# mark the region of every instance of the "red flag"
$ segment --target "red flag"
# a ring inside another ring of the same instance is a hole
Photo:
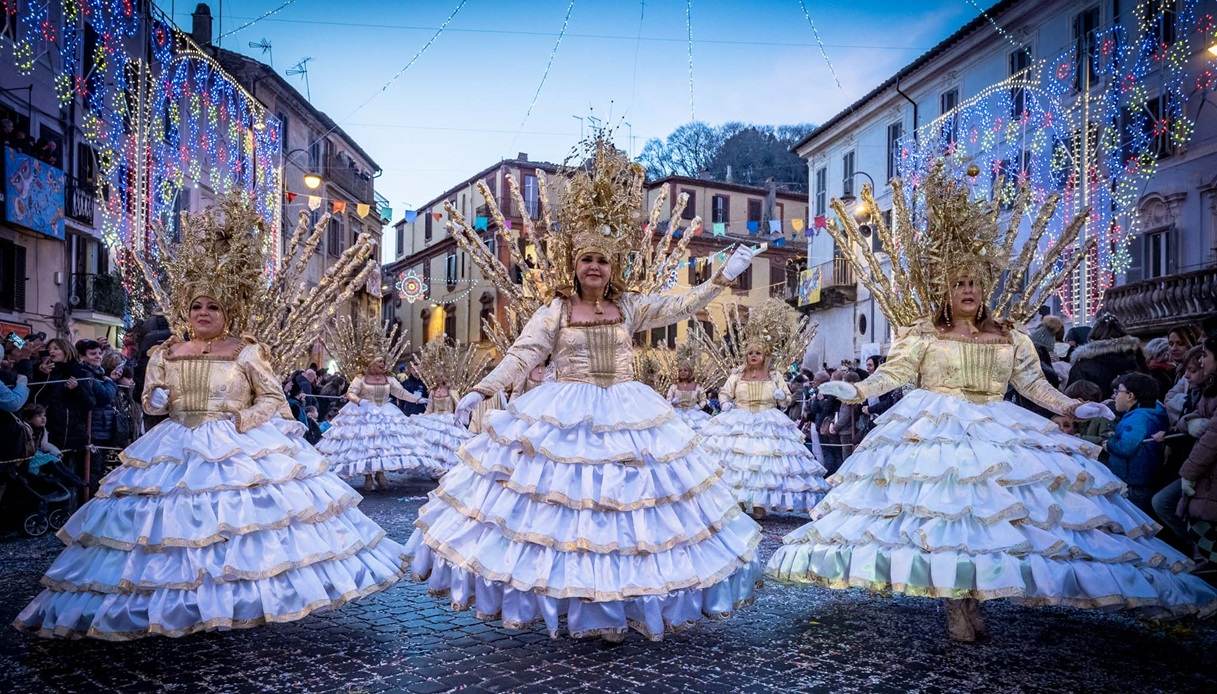
[[[827,228],[827,218],[823,215],[819,215],[814,218],[814,226],[819,229]]]
[[[294,203],[298,196],[298,194],[294,192],[286,191],[286,199],[289,204]]]

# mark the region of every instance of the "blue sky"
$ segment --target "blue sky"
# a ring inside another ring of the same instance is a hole
[[[307,55],[312,102],[336,120],[385,170],[375,187],[391,201],[396,217],[498,159],[526,151],[532,159],[560,160],[579,137],[580,123],[574,116],[622,117],[631,124],[635,154],[649,137],[660,137],[691,118],[686,3],[680,0],[575,2],[567,30],[531,116],[525,119],[571,0],[467,0],[448,27],[413,66],[381,93],[381,87],[411,59],[460,1],[420,2],[296,0],[272,15],[222,40],[222,46],[270,61],[280,73]],[[715,124],[731,120],[761,123],[818,122],[828,118],[977,14],[970,0],[925,0],[914,4],[863,0],[805,1],[844,88],[837,88],[797,0],[738,2],[695,0],[692,5],[693,61],[693,111],[698,119]],[[226,0],[216,34],[229,31],[283,4],[285,0]],[[157,1],[188,32],[194,2]],[[271,56],[247,45],[264,39],[272,44]],[[618,145],[628,146],[629,129],[622,126]],[[303,79],[288,77],[303,93]],[[211,1],[213,15],[219,15],[219,1]]]

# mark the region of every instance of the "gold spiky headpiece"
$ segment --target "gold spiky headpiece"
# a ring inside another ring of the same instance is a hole
[[[415,354],[412,363],[420,378],[429,390],[434,390],[442,384],[446,384],[450,391],[459,395],[468,392],[481,378],[488,362],[488,356],[471,345],[454,342],[441,335],[427,343],[419,353]]]
[[[720,386],[732,372],[744,364],[747,350],[756,347],[768,355],[770,367],[780,365],[784,368],[793,361],[801,359],[818,326],[780,299],[770,298],[758,306],[747,309],[746,317],[738,304],[728,304],[724,310],[725,336],[716,340],[699,325],[694,328],[693,339],[709,357],[711,375],[708,380],[709,385]]]
[[[649,346],[635,349],[633,358],[634,366],[635,380],[649,386],[658,393],[666,395],[668,389],[674,381],[676,373],[676,363],[674,351],[664,346]]]
[[[482,180],[475,184],[489,211],[491,231],[477,231],[452,204],[444,204],[449,217],[448,228],[462,249],[469,253],[483,274],[512,299],[508,304],[517,306],[515,317],[499,327],[502,335],[514,338],[522,324],[538,308],[558,296],[570,298],[575,292],[575,263],[579,255],[591,250],[606,254],[612,265],[611,287],[617,292],[655,293],[661,290],[685,253],[701,218],[694,218],[686,229],[679,228],[688,195],[678,195],[666,228],[660,233],[660,217],[667,208],[669,186],[663,186],[656,196],[645,225],[640,214],[645,200],[645,170],[613,146],[606,130],[581,143],[569,160],[580,161],[581,166],[563,166],[557,180],[558,203],[551,206],[549,196],[550,183],[542,171],[537,171],[541,218],[535,220],[524,214],[521,227],[509,227],[496,197]],[[515,178],[507,175],[508,194],[516,210],[528,210]],[[496,234],[510,254],[510,262],[505,264],[485,243],[489,234]],[[512,267],[520,268],[524,282],[515,281]]]
[[[942,316],[949,306],[949,291],[956,278],[967,276],[979,281],[983,288],[985,315],[1004,325],[1023,323],[1072,273],[1096,242],[1076,243],[1089,213],[1086,209],[1069,220],[1053,245],[1044,252],[1037,272],[1030,271],[1040,243],[1057,208],[1059,195],[1048,197],[1033,218],[1030,235],[1016,256],[1014,248],[1024,214],[1029,209],[1030,191],[1026,186],[1020,187],[1004,229],[1001,224],[1002,206],[1000,198],[973,200],[965,185],[950,178],[940,162],[908,200],[902,180],[892,179],[893,228],[889,228],[878,213],[869,216],[883,248],[891,254],[890,273],[887,258],[880,258],[860,229],[859,223],[837,198],[831,204],[840,222],[830,223],[827,230],[893,325],[902,328]],[[863,187],[862,196],[863,209],[878,210],[871,188]],[[910,203],[925,212],[915,220]],[[1000,179],[992,190],[1001,191]],[[999,282],[1005,272],[1006,282]]]
[[[327,328],[325,339],[326,346],[336,358],[340,369],[348,376],[363,375],[375,360],[383,359],[386,369],[392,369],[409,348],[409,339],[400,332],[397,325],[390,327],[387,323],[382,326],[371,320],[360,321],[357,325],[349,316],[343,315],[338,318],[334,326]]]

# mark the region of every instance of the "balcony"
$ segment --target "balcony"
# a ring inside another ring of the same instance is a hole
[[[1185,324],[1205,324],[1217,320],[1217,265],[1199,270],[1161,277],[1111,288],[1105,292],[1103,307],[1118,317],[1128,332],[1138,335],[1163,334],[1172,327]]]
[[[812,269],[818,271],[820,279],[820,291],[819,300],[801,307],[798,304],[799,298],[797,285],[792,287],[787,284],[784,298],[793,306],[802,310],[823,310],[857,301],[857,281],[853,268],[845,258],[838,257],[830,261],[813,266]]]
[[[346,160],[336,156],[330,156],[326,162],[326,178],[331,182],[347,191],[358,202],[372,204],[374,200],[372,179],[362,174]]]
[[[92,185],[81,181],[69,175],[66,179],[65,200],[65,212],[67,217],[90,227],[94,225],[94,213],[96,194]]]
[[[120,317],[125,314],[127,307],[127,297],[118,274],[73,273],[70,277],[69,296],[69,305],[72,313],[92,313]]]

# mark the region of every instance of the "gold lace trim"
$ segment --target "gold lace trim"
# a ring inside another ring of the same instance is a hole
[[[605,510],[623,512],[658,506],[662,502],[672,503],[684,501],[702,493],[719,482],[723,475],[723,469],[718,469],[707,478],[685,492],[668,496],[647,498],[628,502],[610,498],[595,500],[569,497],[559,492],[551,491],[541,494],[537,485],[520,485],[509,478],[495,480],[498,484],[520,495],[525,495],[538,502],[545,503],[556,503],[574,510]],[[487,476],[498,474],[509,475],[515,470],[501,466],[486,467],[462,449],[458,454],[463,462],[480,475]]]
[[[157,486],[146,487],[124,486],[108,488],[103,484],[94,498],[115,498],[123,496],[167,496],[180,491],[187,495],[194,495],[230,491],[240,491],[265,486],[276,486],[290,482],[311,479],[324,475],[329,469],[328,463],[322,458],[311,470],[298,463],[292,468],[286,477],[274,479],[261,475],[244,484],[233,484],[197,489],[187,488],[182,481],[168,489]],[[304,476],[298,476],[302,472],[311,473]]]
[[[441,487],[432,492],[433,497],[442,500],[468,520],[493,525],[498,533],[512,542],[543,546],[561,552],[589,552],[597,554],[615,554],[623,556],[658,554],[667,552],[677,546],[698,544],[721,532],[741,511],[738,505],[731,505],[719,520],[708,523],[705,528],[694,534],[679,535],[659,544],[655,544],[639,541],[633,546],[623,546],[617,542],[603,544],[595,543],[586,538],[578,537],[574,540],[562,541],[541,533],[521,532],[508,527],[506,518],[485,513],[478,509],[467,506]],[[424,531],[424,536],[429,537],[430,526],[420,517],[414,525]]]
[[[688,456],[697,446],[698,440],[696,436],[681,448],[663,456],[657,456],[646,450],[638,452],[621,453],[608,458],[591,459],[580,456],[559,456],[544,446],[537,450],[528,439],[513,440],[502,436],[488,423],[483,434],[501,447],[510,449],[514,444],[530,457],[540,456],[552,462],[566,464],[580,464],[593,465],[611,463],[616,463],[639,466],[644,466],[650,463],[642,458],[647,457],[657,463],[665,463]]]
[[[245,451],[238,447],[230,449],[216,458],[192,449],[191,452],[197,454],[204,462],[215,463],[224,462],[230,458],[239,455],[246,455],[255,459],[262,458],[274,454],[292,455],[301,452],[307,455],[308,449],[294,442],[270,447],[261,448],[251,452]],[[125,450],[119,454],[119,459],[122,464],[132,468],[144,469],[157,465],[167,463],[181,464],[186,462],[176,455],[158,455],[149,460],[145,460],[133,457]]]
[[[617,423],[613,425],[594,425],[592,416],[585,417],[573,422],[564,422],[554,417],[530,415],[521,411],[514,404],[508,403],[507,411],[516,418],[528,424],[545,423],[559,429],[565,430],[587,425],[596,433],[603,433],[621,431],[635,431],[652,429],[669,421],[675,416],[673,411],[669,411],[656,417],[645,420]],[[631,378],[629,382],[634,382]]]

